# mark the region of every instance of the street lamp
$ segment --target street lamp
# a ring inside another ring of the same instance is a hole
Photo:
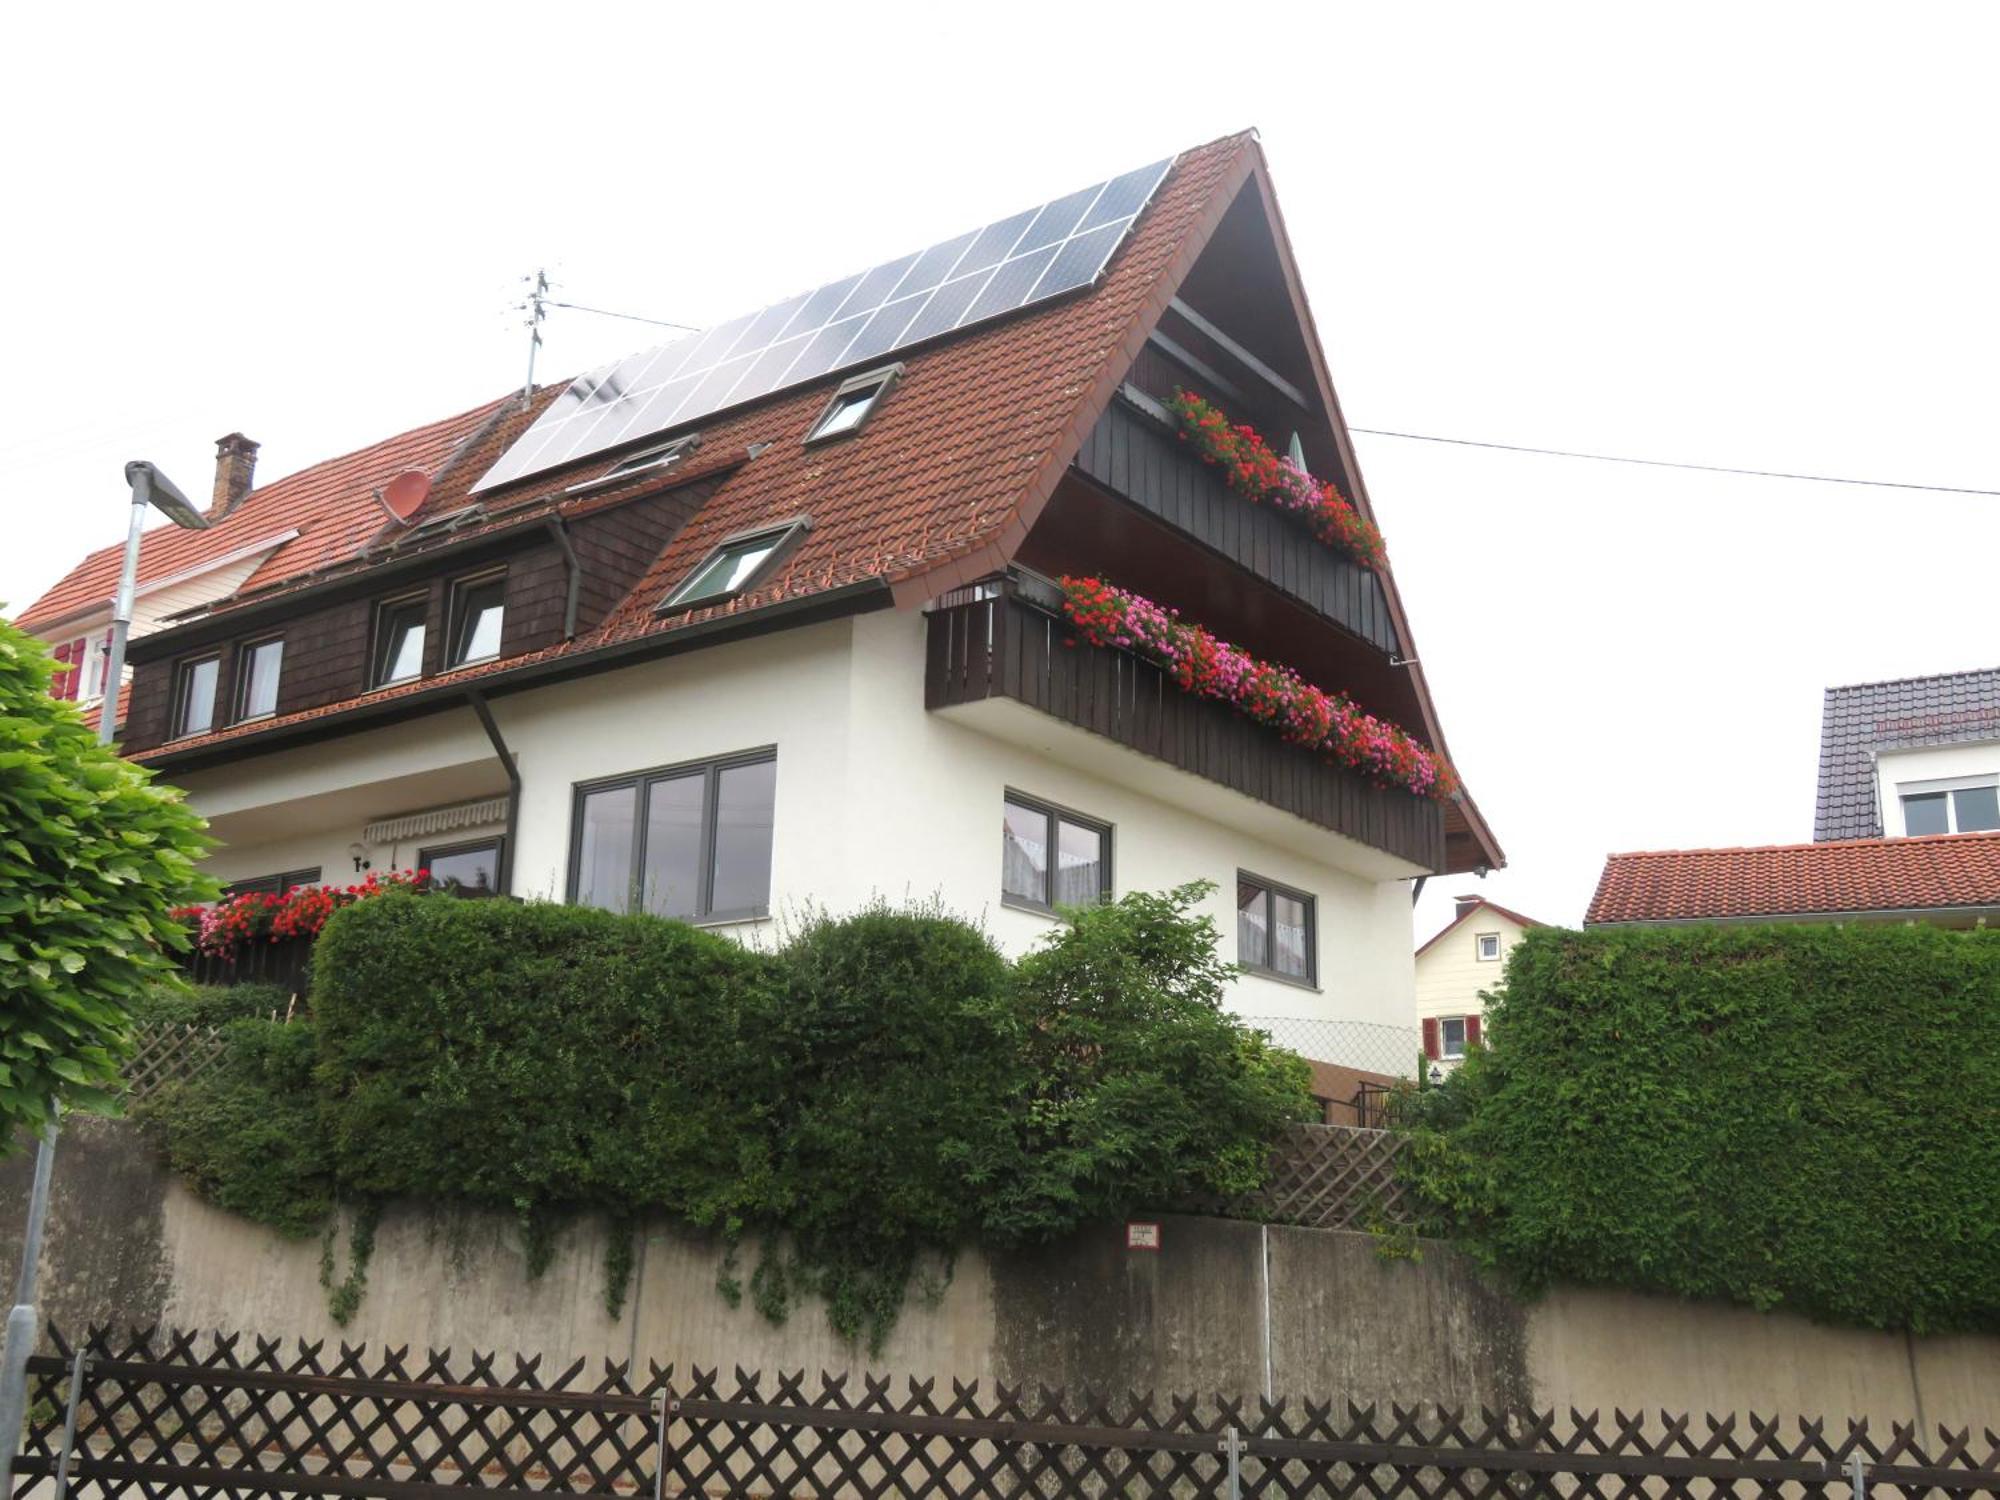
[[[39,1332],[36,1302],[38,1271],[58,1129],[58,1112],[53,1103],[38,1146],[15,1304],[7,1318],[4,1362],[0,1362],[0,1500],[12,1497],[14,1456],[25,1412],[26,1363]],[[99,743],[109,744],[115,733],[125,653],[136,589],[136,575],[147,507],[157,508],[177,526],[191,530],[207,529],[211,523],[150,461],[132,461],[124,467],[131,498],[129,527],[113,609],[112,634],[100,708]]]
[[[148,461],[128,461],[124,470],[131,496],[131,512],[119,583],[114,601],[110,648],[104,680],[104,698],[100,709],[99,742],[109,744],[115,735],[123,669],[136,588],[136,576],[147,505],[151,504],[177,526],[191,530],[207,529],[211,523],[164,474]]]

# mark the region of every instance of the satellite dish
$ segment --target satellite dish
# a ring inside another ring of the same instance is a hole
[[[431,478],[424,470],[412,469],[399,474],[384,487],[375,492],[378,500],[398,524],[407,525],[427,499],[431,489]]]

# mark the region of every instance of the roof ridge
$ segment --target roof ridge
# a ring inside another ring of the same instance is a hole
[[[1824,691],[1828,697],[1836,693],[1851,692],[1866,688],[1890,687],[1916,683],[1942,681],[1956,678],[1991,675],[2000,676],[2000,666],[1961,669],[1956,671],[1918,674],[1908,676],[1832,685],[1827,686]]]
[[[1709,855],[1773,854],[1823,850],[1850,850],[1869,847],[1907,847],[1943,843],[1965,844],[1989,840],[2000,840],[2000,830],[1983,830],[1961,833],[1892,836],[1883,835],[1860,839],[1818,840],[1794,843],[1747,846],[1719,846],[1684,849],[1641,850],[1612,852],[1606,855],[1607,861]]]

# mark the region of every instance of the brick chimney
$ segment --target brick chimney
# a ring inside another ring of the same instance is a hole
[[[208,515],[211,520],[219,520],[233,512],[252,489],[258,444],[237,433],[231,433],[217,440],[217,458],[212,500]]]
[[[1484,898],[1476,894],[1470,895],[1462,894],[1454,896],[1456,907],[1454,920],[1463,919],[1469,912],[1480,904]]]

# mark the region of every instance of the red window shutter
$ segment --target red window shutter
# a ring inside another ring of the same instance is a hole
[[[1478,1015],[1469,1015],[1466,1019],[1466,1040],[1468,1048],[1480,1044],[1482,1033],[1482,1018]]]
[[[1440,1024],[1438,1018],[1430,1017],[1422,1020],[1422,1039],[1425,1056],[1434,1061],[1441,1057]]]
[[[76,695],[78,678],[75,663],[78,643],[68,642],[55,647],[52,653],[57,669],[51,679],[49,691],[52,697],[60,699],[73,699]]]

